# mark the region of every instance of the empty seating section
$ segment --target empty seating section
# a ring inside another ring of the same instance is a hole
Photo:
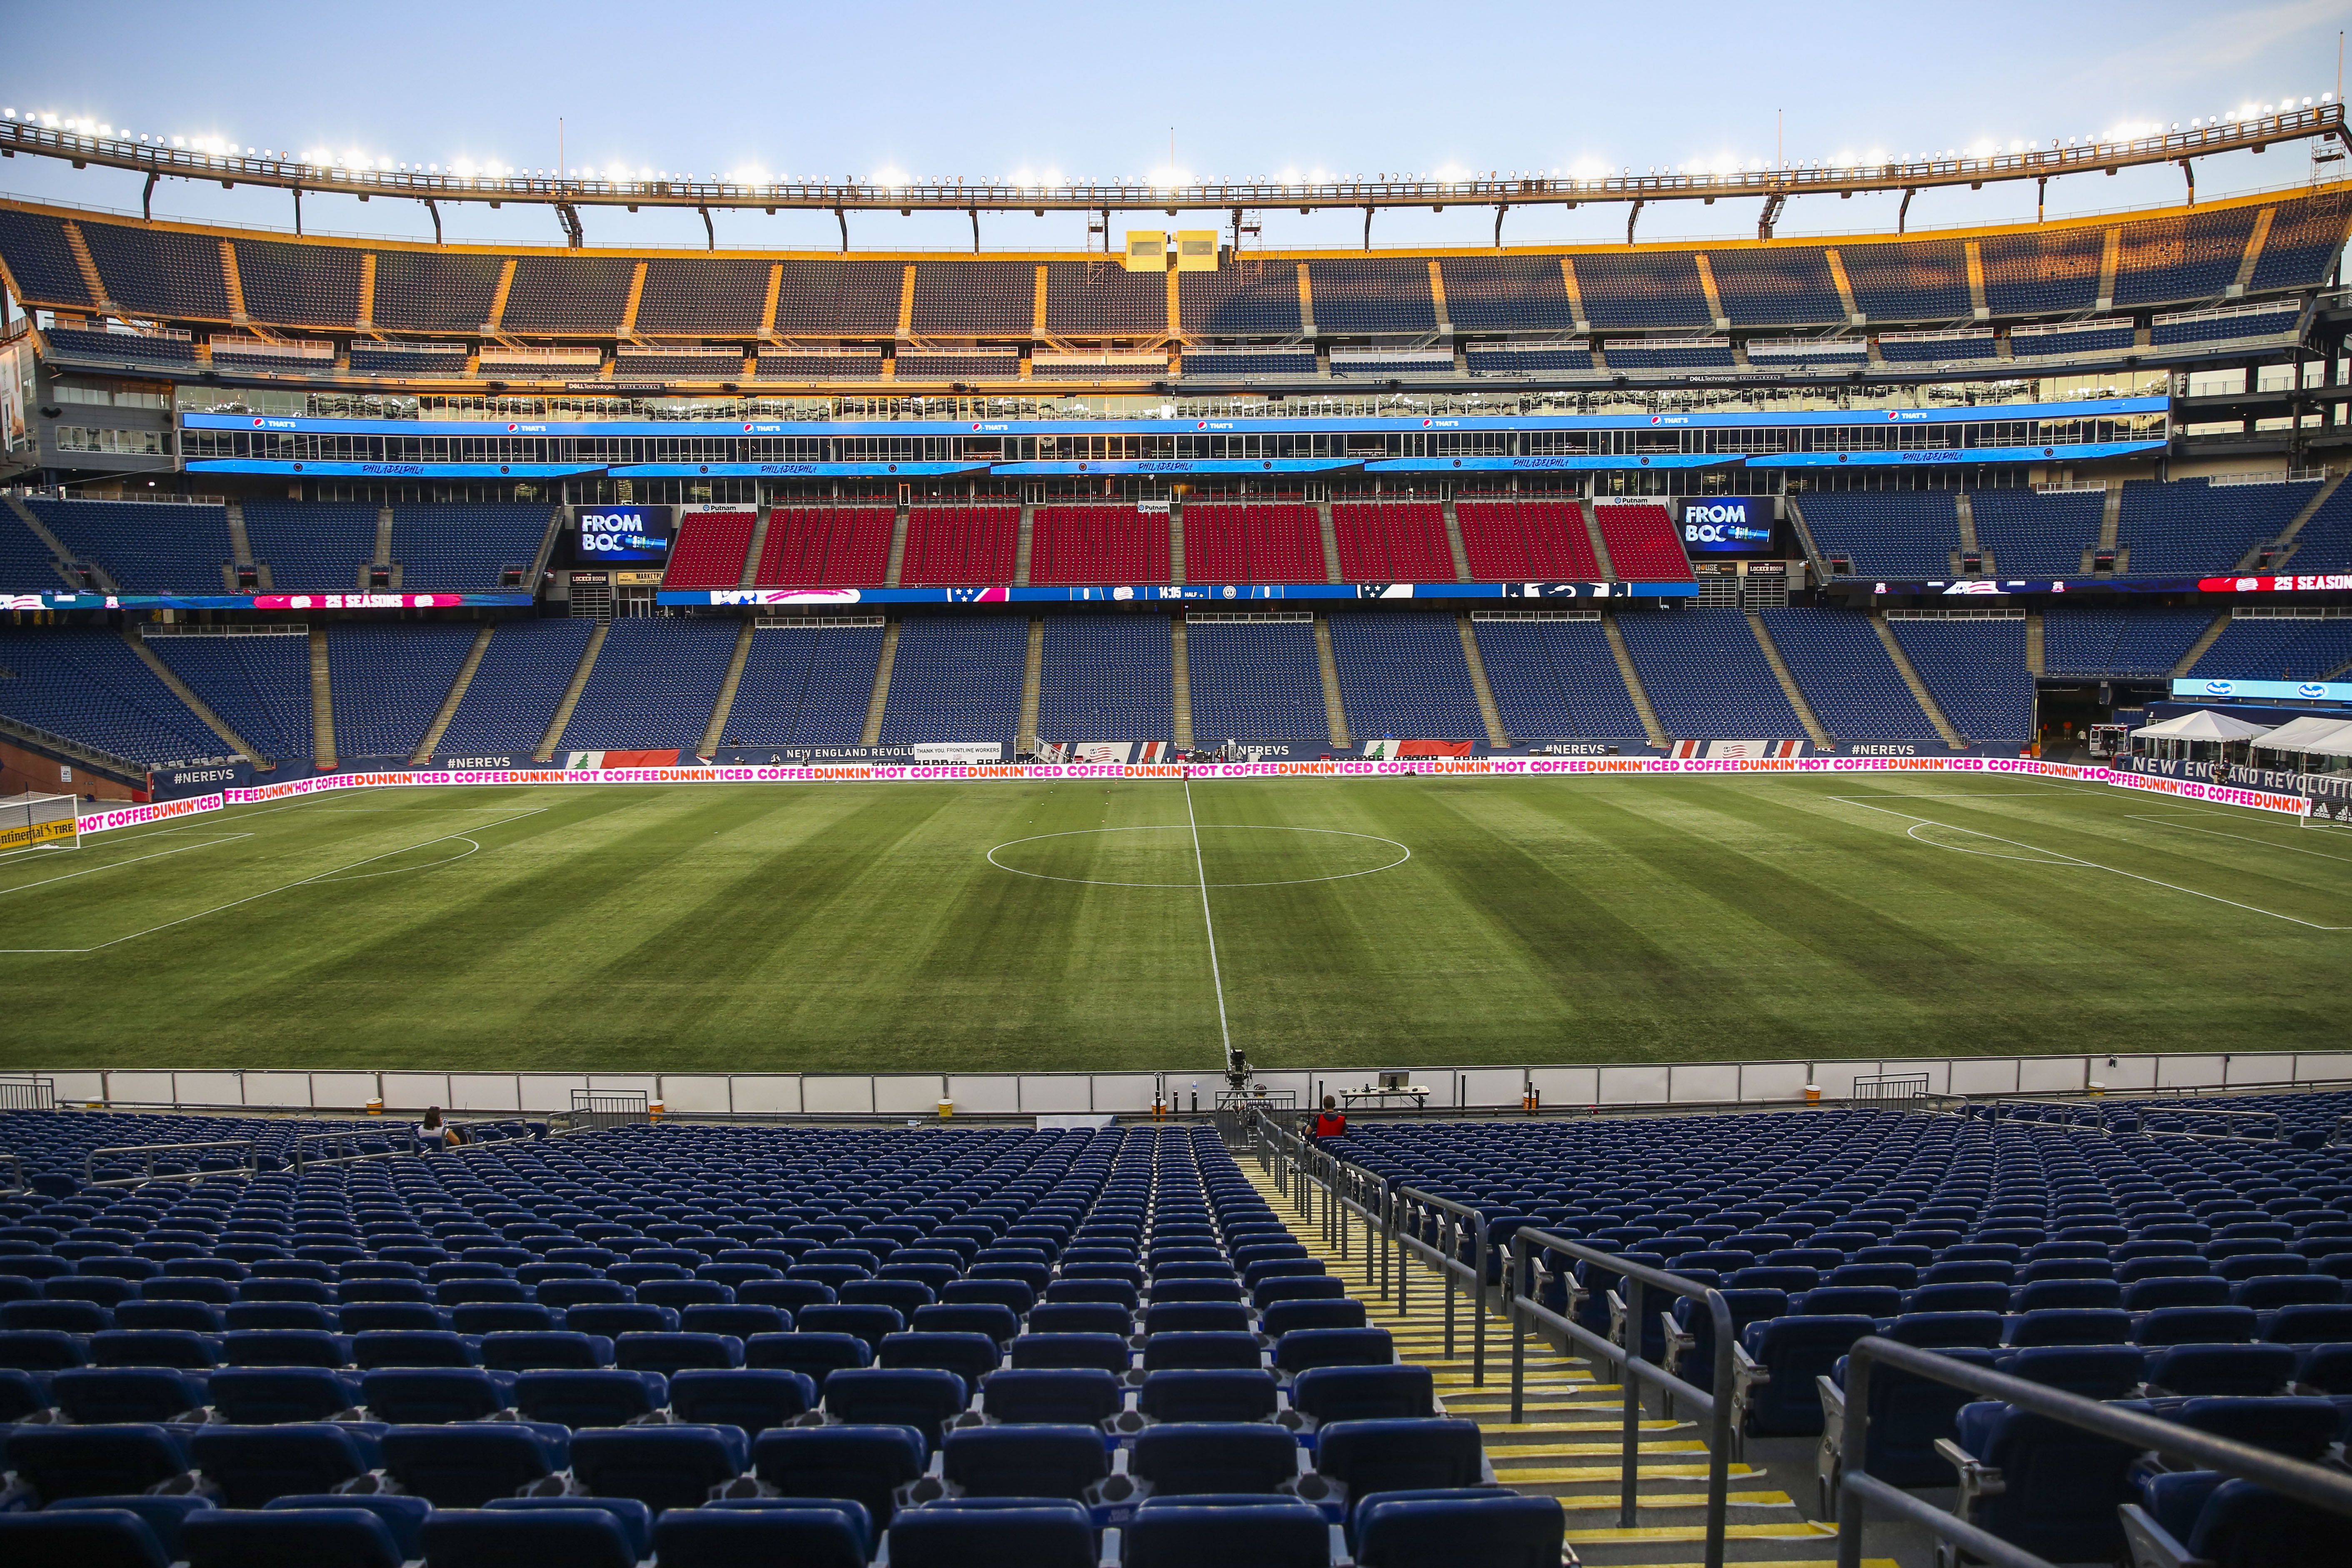
[[[618,381],[665,379],[686,381],[734,381],[741,375],[742,355],[731,350],[717,352],[680,349],[651,352],[622,350],[615,353],[614,374]]]
[[[1311,376],[1317,373],[1316,355],[1311,347],[1269,348],[1217,346],[1188,349],[1183,357],[1183,374],[1189,378],[1238,378],[1288,376]]]
[[[1948,491],[1808,492],[1794,498],[1815,546],[1833,572],[1841,575],[1939,580],[1952,574],[1953,554],[1960,545],[1954,496]]]
[[[2151,345],[2158,347],[2178,346],[2275,335],[2293,331],[2304,315],[2302,301],[2290,300],[2249,306],[2223,307],[2216,310],[2156,316],[2150,334]]]
[[[1832,324],[1843,322],[1847,317],[1824,251],[1810,245],[1708,251],[1709,263],[1727,318],[1737,325]]]
[[[2056,314],[2088,310],[2095,307],[2105,245],[2105,230],[2102,226],[1990,235],[1980,241],[1987,305],[1996,314]]]
[[[1597,616],[1582,619],[1475,619],[1473,624],[1485,669],[1507,733],[1515,740],[1604,739],[1641,741],[1645,733]]]
[[[835,503],[773,508],[756,570],[755,582],[758,586],[879,586],[885,582],[897,510],[889,504]]]
[[[1083,338],[1135,338],[1160,336],[1168,328],[1164,274],[1128,273],[1122,266],[1069,262],[1047,263],[1046,328],[1055,336]]]
[[[36,498],[25,503],[77,561],[100,563],[126,591],[220,593],[223,586],[223,566],[232,554],[225,507],[134,502],[54,500]]]
[[[151,763],[216,756],[228,749],[113,631],[61,628],[31,635],[12,631],[0,636],[0,713],[18,723],[64,737],[104,753],[133,762]]]
[[[2051,676],[2084,676],[2152,679],[2168,677],[2211,623],[2211,612],[2193,610],[2157,610],[2130,613],[2110,610],[2055,608],[2044,612],[2044,672]]]
[[[379,330],[471,332],[483,329],[495,302],[504,261],[499,257],[480,254],[450,254],[430,250],[377,250],[376,283],[373,300],[373,318]]]
[[[272,632],[266,635],[222,636],[171,636],[148,638],[146,645],[217,716],[268,760],[312,757],[314,745],[309,637],[299,633]]]
[[[550,1142],[534,1128],[425,1158],[404,1136],[356,1165],[89,1189],[71,1173],[96,1122],[118,1142],[230,1136],[270,1124],[219,1119],[10,1117],[5,1130],[44,1185],[5,1215],[21,1247],[0,1255],[7,1318],[81,1325],[4,1336],[19,1360],[39,1362],[5,1427],[14,1480],[0,1552],[35,1563],[336,1563],[718,1565],[749,1563],[1168,1567],[1213,1561],[1328,1563],[1344,1531],[1371,1565],[1559,1561],[1561,1508],[1498,1485],[1473,1423],[1445,1416],[1424,1369],[1401,1364],[1385,1329],[1316,1327],[1365,1317],[1208,1130],[624,1128]],[[169,1342],[179,1365],[142,1369],[115,1358]],[[1249,1295],[1277,1279],[1337,1287],[1311,1297]],[[149,1307],[212,1332],[133,1328]],[[225,1323],[299,1319],[330,1329],[251,1332]],[[106,1280],[98,1300],[51,1289]],[[304,1365],[257,1361],[299,1348]]]
[[[2085,574],[2085,553],[2098,545],[2105,499],[2102,491],[2080,491],[2042,494],[2027,489],[1973,491],[1969,497],[1977,541],[1990,558],[1989,568],[2006,579],[2079,577]]]
[[[1308,279],[1318,331],[1360,334],[1421,333],[1435,331],[1436,318],[1426,260],[1421,258],[1352,258],[1313,260],[1307,263]]]
[[[233,243],[246,311],[253,320],[294,324],[349,327],[359,318],[363,252],[356,247],[307,246],[271,241],[238,239]]]
[[[373,505],[247,500],[240,506],[248,541],[257,563],[269,568],[272,592],[351,592],[363,584],[363,568],[374,560],[380,510]]]
[[[666,589],[687,590],[735,588],[741,583],[757,517],[750,511],[687,510],[681,515],[678,535],[672,548],[662,584]]]
[[[763,350],[755,363],[755,377],[764,380],[812,381],[841,379],[879,379],[885,363],[879,349],[845,349],[833,353],[812,351],[772,352]]]
[[[1735,1316],[1731,1386],[1712,1389],[1746,1438],[1812,1438],[1824,1483],[1834,1486],[1855,1432],[1844,1397],[1849,1348],[1872,1334],[2300,1458],[2331,1465],[2342,1424],[2352,1255],[2352,1171],[2326,1128],[2352,1097],[2326,1092],[2231,1098],[2232,1109],[2284,1108],[2284,1136],[2225,1142],[2178,1135],[2195,1122],[2153,1105],[2099,1136],[2019,1106],[1948,1117],[1856,1110],[1594,1121],[1365,1122],[1326,1148],[1390,1186],[1410,1185],[1474,1208],[1504,1235],[1528,1225],[1721,1289]],[[1954,1390],[1922,1398],[1922,1386],[1882,1367],[1873,1374],[1867,1471],[1895,1488],[1962,1488],[1958,1511],[2024,1560],[2317,1563],[2339,1555],[2340,1522],[2219,1476]],[[1554,1309],[1606,1330],[1622,1277],[1606,1265],[1554,1255],[1547,1264]],[[1678,1305],[1654,1354],[1706,1384],[1715,1352],[1706,1316]],[[2172,1555],[2126,1550],[2125,1504],[2176,1537]],[[2216,1515],[2234,1510],[2252,1549],[2226,1550]],[[1970,1460],[1998,1473],[1981,1489],[1954,1468]]]
[[[1034,507],[1033,513],[1029,581],[1034,584],[1144,584],[1170,582],[1170,520],[1166,510],[1142,511],[1131,503],[1086,503]]]
[[[1455,502],[1455,512],[1473,580],[1484,582],[1516,580],[1588,581],[1602,578],[1580,502],[1572,497],[1517,499],[1463,497]]]
[[[0,208],[0,256],[24,302],[86,309],[93,307],[61,220],[46,215]]]
[[[973,261],[917,265],[913,300],[912,331],[919,334],[956,337],[1030,337],[1034,321],[1035,268],[1033,263]]]
[[[960,503],[924,503],[909,507],[900,582],[911,585],[1011,584],[1017,559],[1020,510],[1016,502],[982,501]]]
[[[1872,321],[1927,321],[1968,320],[1973,309],[1963,247],[1958,241],[1913,241],[1889,244],[1840,246],[1840,253],[1859,309]]]
[[[198,319],[227,322],[232,313],[220,257],[220,240],[209,237],[82,221],[79,226],[110,300],[134,316],[160,319]]]
[[[2236,616],[2189,673],[2200,677],[2310,681],[2336,677],[2352,662],[2352,618],[2305,619]]]
[[[960,352],[928,349],[901,349],[895,356],[896,377],[902,381],[936,381],[954,379],[1013,380],[1018,376],[1019,355],[1013,349]]]
[[[2352,487],[2338,486],[2305,522],[2295,535],[2292,553],[2284,561],[2286,568],[2298,574],[2341,573],[2352,569]]]
[[[902,623],[879,739],[886,743],[932,742],[1013,742],[1020,717],[1029,624],[1025,617],[1006,616],[968,621],[937,616],[909,616]]]
[[[53,326],[47,334],[52,352],[59,356],[119,363],[193,364],[194,358],[192,342],[182,337],[128,331],[87,331]]]
[[[1880,356],[1892,364],[1942,364],[1998,358],[1998,343],[1990,331],[1964,331],[1912,334],[1884,334],[1879,341]]]
[[[630,618],[612,622],[595,664],[560,740],[566,749],[695,750],[706,731],[740,633],[740,623],[713,620]]]
[[[23,524],[12,509],[0,508],[0,593],[57,592],[68,585],[53,563],[56,558],[47,544]]]
[[[1579,255],[1572,259],[1587,319],[1595,327],[1708,326],[1711,317],[1693,257],[1686,253],[1638,253],[1631,255]]]
[[[1186,333],[1222,336],[1283,336],[1302,331],[1296,265],[1280,263],[1244,263],[1211,273],[1189,272],[1178,274],[1181,322]]]
[[[1313,626],[1304,617],[1295,621],[1234,622],[1191,621],[1187,628],[1187,660],[1195,743],[1211,746],[1225,740],[1328,740],[1330,732]]]
[[[2165,482],[2132,480],[2124,485],[2117,542],[2130,551],[2127,570],[2134,576],[2202,576],[2231,573],[2260,545],[2275,541],[2317,491],[2317,481],[2213,487],[2201,479]]]
[[[1659,503],[1595,501],[1592,509],[1615,579],[1631,582],[1694,580],[1691,567],[1666,508]]]
[[[1377,500],[1333,502],[1331,513],[1343,580],[1360,582],[1451,582],[1456,575],[1440,501],[1382,498]]]
[[[2027,740],[2032,732],[2033,679],[2025,664],[2026,621],[2021,616],[1988,619],[1940,620],[1889,617],[1895,637],[1941,711],[1964,739],[1979,743]]]
[[[726,744],[751,747],[791,745],[856,745],[862,736],[884,633],[877,626],[793,628],[762,626],[756,629],[722,739]]]
[[[339,759],[398,759],[413,753],[437,714],[478,635],[476,626],[461,624],[339,623],[326,628],[336,748]]]
[[[530,588],[530,574],[546,541],[552,508],[544,502],[488,505],[399,505],[393,510],[392,554],[404,569],[398,585],[406,591],[493,592],[500,588],[509,571],[521,574],[515,585]]]
[[[635,331],[641,334],[689,336],[702,334],[748,337],[759,332],[771,266],[768,262],[708,258],[691,260],[673,258],[649,259],[635,321]]]
[[[501,622],[498,626],[439,745],[440,753],[450,756],[527,758],[544,737],[594,628],[589,620],[562,618]]]
[[[1577,323],[1558,257],[1446,257],[1439,262],[1446,295],[1448,319],[1457,331],[1505,330],[1567,331]]]
[[[1037,722],[1039,740],[1051,742],[1168,740],[1173,733],[1171,658],[1172,643],[1169,621],[1158,615],[1057,616],[1045,617]]]
[[[1341,612],[1329,616],[1333,655],[1351,732],[1360,738],[1377,737],[1482,740],[1487,737],[1461,646],[1457,622],[1451,614],[1410,613],[1378,616]]]
[[[2339,189],[2321,195],[2280,203],[2250,283],[2253,291],[2321,285],[2332,275],[2346,241],[2347,222],[2352,222],[2352,195]]]
[[[889,338],[897,328],[905,268],[902,264],[877,261],[782,261],[776,321],[776,332],[787,336]]]
[[[603,337],[616,332],[624,320],[636,262],[622,258],[525,257],[519,258],[499,321],[502,331],[530,333],[565,333]]]
[[[2127,320],[2087,322],[2056,331],[2017,329],[2011,335],[2012,357],[2022,359],[2061,357],[2124,350],[2134,346],[2136,332]]]
[[[2235,280],[2260,209],[2248,205],[2124,226],[2121,233],[2115,298],[2118,305],[2219,299]]]
[[[1765,608],[1759,614],[1784,663],[1819,722],[1836,739],[1934,740],[1938,733],[1909,689],[1868,619],[1848,611],[1811,607]]]
[[[1611,341],[1603,349],[1612,370],[1732,368],[1735,363],[1728,341],[1678,342],[1669,341],[1648,342],[1619,339]]]
[[[1767,662],[1746,616],[1735,609],[1695,608],[1621,616],[1616,622],[1662,728],[1675,738],[1801,739],[1806,731]]]
[[[1183,511],[1186,579],[1192,583],[1275,584],[1323,582],[1328,576],[1317,508],[1300,501],[1186,502]]]
[[[1471,345],[1464,352],[1466,367],[1472,374],[1533,374],[1547,373],[1592,373],[1595,367],[1591,351],[1583,345]]]

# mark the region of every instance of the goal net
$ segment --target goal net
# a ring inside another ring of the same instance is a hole
[[[0,855],[43,847],[68,848],[79,847],[79,823],[78,798],[68,795],[47,795],[28,793],[0,799]]]

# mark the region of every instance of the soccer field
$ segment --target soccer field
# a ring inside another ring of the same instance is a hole
[[[1258,1064],[1359,1066],[2125,1050],[2335,1049],[2352,922],[2352,834],[2095,785],[1911,774],[1741,778],[1478,778],[864,785],[499,787],[342,792],[137,828],[0,860],[0,1066],[908,1071],[1097,1068],[1215,1070],[1223,1025]]]

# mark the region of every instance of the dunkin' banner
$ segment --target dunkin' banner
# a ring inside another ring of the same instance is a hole
[[[2308,804],[2302,796],[2115,772],[2105,767],[1992,757],[1868,757],[1718,758],[1498,756],[1188,764],[1178,763],[872,763],[798,765],[673,765],[409,771],[320,775],[152,805],[96,812],[79,819],[84,835],[184,816],[354,788],[565,784],[775,784],[1092,780],[1190,780],[1366,777],[1422,773],[1457,776],[1521,777],[1927,773],[2032,776],[2105,784],[2291,816],[2305,816]]]

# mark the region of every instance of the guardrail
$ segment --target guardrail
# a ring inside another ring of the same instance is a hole
[[[2017,1407],[2137,1448],[2186,1458],[2205,1468],[2258,1484],[2314,1507],[2352,1518],[2352,1477],[2260,1448],[1871,1335],[1855,1342],[1848,1352],[1845,1394],[1847,1415],[1838,1484],[1838,1568],[1862,1568],[1866,1504],[1932,1531],[1939,1541],[2000,1568],[2053,1568],[2046,1560],[1867,1473],[1871,1383],[1880,1365]],[[1997,1472],[1960,1468],[1961,1509],[2001,1480]],[[1959,1451],[1947,1440],[1937,1447],[1958,1466]]]
[[[13,1170],[14,1174],[12,1183],[5,1188],[0,1188],[0,1195],[16,1195],[29,1191],[23,1158],[15,1152],[0,1152],[0,1161],[5,1161]]]
[[[16,1075],[0,1079],[0,1110],[52,1110],[56,1109],[56,1093],[54,1080],[49,1078],[27,1075]]]
[[[225,1141],[101,1147],[91,1151],[85,1156],[85,1184],[93,1186],[135,1185],[163,1180],[190,1180],[225,1173],[198,1171],[157,1173],[157,1156],[178,1152],[194,1152],[212,1150],[240,1150],[243,1173],[249,1175],[258,1171],[257,1141],[253,1139]],[[95,1172],[100,1156],[144,1156],[144,1176],[99,1178]]]
[[[1549,1330],[1617,1371],[1623,1392],[1621,1460],[1620,1527],[1632,1528],[1637,1520],[1643,1385],[1651,1385],[1692,1407],[1709,1423],[1705,1562],[1708,1568],[1721,1568],[1726,1557],[1728,1474],[1732,1447],[1733,1318],[1721,1290],[1533,1226],[1521,1226],[1512,1237],[1508,1308],[1512,1327],[1512,1421],[1524,1421],[1525,1350],[1530,1323]],[[1652,1289],[1706,1304],[1714,1330],[1712,1392],[1700,1388],[1643,1355],[1644,1293]],[[1525,1281],[1540,1281],[1547,1252],[1604,1267],[1624,1280],[1623,1313],[1612,1292],[1612,1316],[1618,1317],[1625,1341],[1622,1345],[1593,1331],[1520,1289]]]
[[[2277,1111],[2236,1110],[2186,1102],[2169,1105],[2160,1101],[2095,1100],[2070,1101],[2011,1100],[1960,1103],[1957,1112],[1966,1119],[2060,1126],[2112,1133],[2120,1131],[2152,1136],[2184,1136],[2216,1141],[2278,1142],[2288,1134],[2284,1118]],[[2183,1128],[2154,1128],[2147,1123],[2151,1115],[2193,1119],[2210,1118],[2225,1126],[2245,1129],[2238,1131],[2199,1131]]]

